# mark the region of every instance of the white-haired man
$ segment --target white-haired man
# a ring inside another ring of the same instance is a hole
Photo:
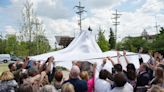
[[[64,82],[65,83],[69,82],[70,83],[74,86],[75,90],[75,92],[86,92],[88,90],[87,83],[85,80],[80,80],[79,78],[80,70],[78,66],[74,65],[73,65],[70,72],[70,79]]]

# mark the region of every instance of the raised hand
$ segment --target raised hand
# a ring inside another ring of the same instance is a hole
[[[120,54],[118,50],[117,53],[117,57],[120,57]]]
[[[97,64],[95,62],[93,65],[93,68],[96,68]]]
[[[115,64],[111,57],[109,55],[107,58],[110,62],[111,60],[111,62],[114,67]]]
[[[126,56],[126,50],[123,50],[123,53],[126,63],[129,64],[129,62]]]
[[[117,61],[119,65],[120,63],[120,56],[121,56],[118,50],[117,52]]]
[[[108,60],[112,60],[110,56],[107,57]]]
[[[123,55],[126,56],[126,50],[123,50]]]
[[[103,61],[103,65],[105,65],[107,60],[107,58],[104,58]]]

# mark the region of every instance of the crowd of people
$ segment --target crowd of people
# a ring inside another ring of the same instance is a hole
[[[126,53],[124,50],[123,55],[123,56],[127,64],[126,69],[123,69],[121,63],[119,51],[117,54],[117,63],[113,61],[111,57],[109,56],[104,58],[101,65],[96,64],[91,64],[88,68],[84,69],[85,65],[83,65],[78,61],[76,61],[72,62],[72,67],[70,71],[69,70],[69,75],[68,79],[64,78],[64,76],[63,72],[59,69],[57,69],[55,65],[55,61],[54,57],[49,57],[46,62],[34,61],[30,60],[27,56],[23,61],[19,61],[14,63],[10,63],[8,66],[9,70],[2,73],[0,77],[0,92],[164,92],[164,61],[163,56],[161,53],[157,52],[150,54],[150,58],[148,62],[146,64],[143,60],[141,54],[140,56],[141,50],[138,55],[139,59],[140,66],[139,69],[136,69],[134,64],[129,61],[128,60]],[[112,73],[107,70],[103,68],[106,64],[107,62],[111,62],[112,66],[113,64]]]

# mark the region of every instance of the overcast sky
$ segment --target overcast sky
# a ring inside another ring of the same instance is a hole
[[[118,12],[122,14],[119,19],[120,24],[118,27],[118,38],[120,41],[123,37],[128,36],[137,36],[141,34],[144,28],[145,29],[147,30],[148,34],[155,34],[156,32],[154,25],[155,27],[155,23],[157,20],[158,25],[163,26],[164,26],[164,0],[81,0],[82,5],[85,6],[85,10],[87,11],[83,16],[84,19],[82,23],[83,24],[82,26],[84,30],[88,30],[87,29],[89,25],[93,30],[95,35],[100,27],[105,30],[105,34],[107,38],[109,34],[109,28],[112,27],[114,31],[114,27],[112,24],[112,13],[114,13],[117,8]],[[46,37],[50,40],[51,45],[54,44],[54,36],[57,35],[68,35],[72,36],[78,34],[79,26],[78,28],[77,22],[78,18],[76,14],[75,13],[76,9],[74,9],[74,6],[77,5],[80,0],[30,0],[34,3],[33,8],[36,13],[38,18],[42,20],[46,31],[45,33]],[[14,34],[19,31],[22,20],[21,19],[21,11],[22,11],[25,0],[0,0],[0,32],[3,34],[9,33],[10,34]],[[156,15],[156,19],[155,18]]]

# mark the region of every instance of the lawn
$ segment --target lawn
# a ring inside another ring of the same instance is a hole
[[[4,63],[6,64],[0,64],[0,76],[2,72],[6,70],[8,70],[8,63]]]

